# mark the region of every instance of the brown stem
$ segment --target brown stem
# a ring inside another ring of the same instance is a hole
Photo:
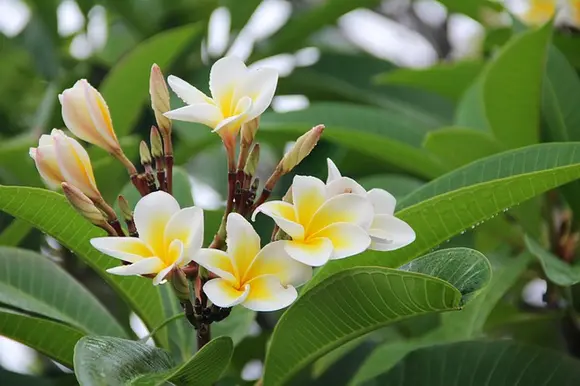
[[[107,232],[109,236],[115,237],[119,235],[118,234],[116,230],[108,223],[104,223],[96,225]]]
[[[198,351],[202,349],[211,339],[211,331],[210,326],[209,324],[201,323],[198,330],[197,331],[197,341]]]
[[[138,173],[137,172],[136,168],[134,165],[125,155],[121,150],[119,153],[113,153],[113,156],[119,160],[125,167],[126,168],[129,175],[131,176]]]
[[[167,192],[171,194],[172,194],[173,180],[173,170],[174,160],[173,155],[166,155],[165,157],[166,169],[166,184]]]
[[[164,162],[163,161],[163,157],[158,157],[155,159],[156,167],[157,178],[159,185],[159,189],[163,191],[167,191]]]
[[[261,194],[252,207],[251,207],[249,212],[252,213],[256,210],[255,209],[265,202],[270,196],[272,192],[272,191],[266,188],[264,188],[261,193]]]
[[[142,180],[140,180],[138,174],[135,173],[130,176],[132,184],[133,184],[141,196],[145,196],[147,194],[142,183]]]

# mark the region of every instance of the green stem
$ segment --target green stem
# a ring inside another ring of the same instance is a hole
[[[168,324],[173,321],[184,317],[186,315],[183,313],[179,313],[169,318],[164,321],[158,326],[153,329],[148,335],[140,339],[141,342],[145,342],[154,336],[160,329],[164,327]]]

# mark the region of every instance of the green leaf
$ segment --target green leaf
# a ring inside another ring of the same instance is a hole
[[[104,271],[119,264],[118,260],[109,257],[99,252],[90,245],[89,240],[94,237],[104,236],[104,232],[91,224],[79,215],[62,195],[47,190],[35,188],[0,186],[0,210],[4,211],[17,218],[22,219],[30,223],[40,230],[52,236],[64,246],[72,251],[106,281],[130,306],[149,328],[153,328],[161,323],[165,319],[161,311],[161,301],[159,292],[151,283],[149,279],[138,277],[122,277],[109,274]],[[156,335],[163,344],[167,344],[165,330]]]
[[[375,76],[396,69],[394,65],[386,61],[367,55],[357,55],[323,52],[319,60],[314,65],[295,69],[289,77],[280,79],[278,90],[278,94],[304,94],[312,101],[319,100],[341,100],[366,104],[379,107],[402,116],[412,121],[417,128],[436,129],[450,124],[454,108],[451,102],[447,99],[422,90],[412,89],[395,85],[385,86],[378,86],[373,80]]]
[[[235,345],[241,342],[250,333],[250,329],[256,317],[256,312],[241,306],[233,308],[229,316],[225,319],[219,322],[212,324],[212,336],[215,337],[226,336],[230,337]]]
[[[49,318],[58,320],[71,325],[89,334],[99,334],[119,336],[126,336],[125,331],[108,311],[95,297],[66,272],[46,257],[34,252],[22,249],[6,247],[0,247],[0,301],[2,303],[24,311],[42,315]]]
[[[379,4],[381,0],[361,0],[354,2],[347,0],[330,0],[314,5],[309,9],[297,15],[293,15],[287,23],[270,38],[268,47],[259,57],[265,57],[298,49],[304,45],[304,41],[313,33],[319,30],[328,24],[332,24],[337,21],[339,17],[356,8],[373,7]]]
[[[231,338],[225,337],[219,337],[211,341],[186,362],[176,368],[161,374],[144,375],[129,384],[136,386],[162,386],[168,384],[180,386],[211,386],[219,379],[228,366],[232,357],[234,348]]]
[[[510,148],[520,147],[536,143],[538,139],[539,107],[542,83],[542,77],[546,56],[547,49],[553,26],[549,23],[541,28],[524,32],[514,38],[503,47],[495,58],[489,63],[479,79],[466,94],[458,109],[456,124],[479,128],[486,127],[491,130],[499,141]]]
[[[428,133],[425,139],[424,147],[439,158],[450,170],[463,166],[471,162],[497,153],[506,150],[491,134],[478,130],[455,127],[449,127]]]
[[[474,81],[484,67],[484,63],[479,61],[466,61],[449,64],[440,64],[424,69],[413,69],[405,68],[394,70],[376,77],[375,80],[379,84],[408,86],[430,91],[449,98],[453,100],[459,100],[467,89]]]
[[[9,226],[4,229],[0,235],[0,246],[18,246],[25,237],[29,234],[33,227],[28,223],[20,219],[14,219]]]
[[[580,265],[572,265],[564,261],[545,249],[537,242],[527,235],[525,237],[525,243],[528,250],[533,255],[539,260],[546,275],[551,282],[561,286],[570,286],[580,282]]]
[[[502,5],[493,1],[485,0],[437,0],[446,7],[449,13],[461,13],[466,15],[476,20],[480,21],[484,21],[483,16],[485,15],[485,11],[490,11],[494,10],[498,11],[503,9]]]
[[[485,288],[461,310],[457,312],[441,314],[440,327],[418,338],[396,342],[387,341],[376,348],[366,359],[350,382],[351,385],[358,385],[390,370],[403,357],[414,350],[424,347],[477,337],[482,334],[483,327],[494,307],[520,276],[530,262],[530,254],[524,254],[516,258],[502,256],[494,260],[493,278]],[[447,264],[451,266],[456,262],[451,261]]]
[[[307,285],[309,288],[332,273],[355,266],[378,266],[397,267],[410,261],[465,230],[475,226],[516,205],[549,190],[574,180],[580,178],[580,143],[551,143],[531,146],[502,153],[477,161],[451,172],[426,184],[399,202],[397,216],[411,225],[417,236],[416,240],[410,245],[400,250],[384,253],[369,251],[348,259],[333,261],[323,267]]]
[[[304,294],[285,312],[275,328],[267,354],[264,378],[264,386],[281,385],[311,362],[343,344],[364,334],[394,322],[413,316],[458,309],[461,298],[459,291],[442,280],[415,273],[375,267],[377,268],[355,268],[341,272],[327,279]]]
[[[386,190],[390,193],[398,200],[409,194],[423,185],[423,181],[404,175],[387,174],[383,175],[374,175],[361,178],[357,181],[367,190],[377,188]]]
[[[0,377],[7,385],[30,386],[74,386],[78,384],[73,374],[56,374],[49,376],[37,376],[12,372],[4,369],[0,369]]]
[[[524,345],[513,341],[473,341],[426,348],[413,353],[386,375],[377,379],[377,384],[395,386],[434,386],[434,380],[441,385],[483,386],[490,385],[539,385],[548,386],[575,385],[580,377],[580,362],[555,351],[533,346]],[[428,369],[422,372],[417,369]]]
[[[174,359],[178,362],[182,362],[188,359],[195,350],[196,338],[194,329],[184,317],[171,322],[165,327],[169,341],[169,349]],[[163,314],[166,320],[176,315],[183,315],[184,312],[170,285],[163,285],[160,290]]]
[[[411,172],[428,177],[433,177],[442,173],[442,166],[420,147],[427,130],[415,126],[411,120],[399,114],[375,108],[359,106],[349,104],[327,103],[312,104],[308,109],[293,112],[280,114],[271,113],[262,115],[259,138],[263,138],[267,134],[279,136],[279,133],[291,134],[290,138],[294,139],[305,132],[313,126],[320,123],[324,123],[326,127],[322,138],[373,156]]]
[[[77,380],[81,386],[122,386],[135,379],[143,374],[163,372],[172,367],[173,363],[169,353],[161,349],[139,342],[124,339],[109,337],[87,336],[78,341],[74,349],[74,367]]]
[[[12,184],[36,186],[43,186],[37,170],[32,160],[29,156],[29,148],[37,145],[39,140],[29,135],[23,135],[4,140],[0,146],[0,176],[4,184]],[[15,164],[19,165],[18,168],[10,167]]]
[[[168,69],[172,64],[184,51],[201,31],[201,26],[197,24],[183,26],[162,32],[148,39],[141,43],[118,63],[107,75],[101,85],[100,90],[109,107],[117,136],[123,136],[131,132],[140,115],[145,104],[149,97],[149,82],[150,70],[153,63],[157,63],[163,69]]]
[[[232,0],[220,0],[220,3],[228,8],[230,12],[231,17],[230,26],[230,32],[235,31],[239,31],[245,26],[256,9],[261,3],[261,0],[248,0],[244,1]]]
[[[56,321],[28,315],[16,311],[0,308],[0,334],[30,347],[72,369],[74,347],[77,341],[85,335],[77,329]]]
[[[452,248],[434,252],[414,260],[403,266],[399,269],[411,272],[415,272],[439,278],[454,286],[462,295],[461,305],[467,303],[476,293],[487,285],[491,278],[491,268],[490,264],[483,254],[477,251],[466,248]]]

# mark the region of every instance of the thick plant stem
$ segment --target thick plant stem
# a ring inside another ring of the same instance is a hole
[[[211,339],[211,329],[209,324],[202,323],[197,331],[197,343],[198,351],[202,349]]]

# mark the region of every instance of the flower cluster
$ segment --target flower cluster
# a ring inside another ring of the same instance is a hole
[[[76,140],[57,129],[41,137],[37,148],[30,149],[30,154],[47,185],[55,189],[62,188],[71,205],[87,219],[108,232],[108,236],[91,239],[92,246],[105,254],[122,261],[122,265],[108,269],[108,273],[120,275],[139,275],[151,278],[154,285],[170,281],[191,323],[198,329],[216,320],[208,319],[207,315],[224,315],[223,310],[239,305],[258,311],[270,311],[288,307],[297,297],[296,288],[311,279],[313,267],[320,267],[330,260],[346,258],[368,250],[389,251],[406,246],[414,240],[415,234],[409,225],[394,216],[395,197],[381,189],[366,190],[351,178],[342,176],[335,164],[328,159],[328,177],[326,182],[310,176],[294,175],[291,187],[282,200],[267,201],[280,177],[292,171],[315,147],[324,130],[324,125],[316,126],[302,136],[282,158],[259,193],[259,180],[255,174],[261,148],[255,141],[261,114],[268,108],[274,95],[278,78],[276,71],[267,68],[250,70],[238,58],[228,57],[216,61],[211,70],[209,84],[211,97],[176,76],[168,76],[169,87],[188,105],[171,110],[169,102],[169,90],[159,67],[153,65],[150,81],[151,104],[157,125],[152,128],[150,147],[143,141],[139,147],[143,170],[140,174],[120,148],[106,102],[101,94],[86,81],[81,80],[60,95],[63,119],[69,130],[80,139],[104,149],[124,164],[135,187],[142,196],[132,211],[125,197],[119,196],[119,208],[126,226],[122,228],[115,212],[104,200],[97,187],[88,153]],[[197,207],[182,208],[172,195],[172,169],[173,163],[171,133],[172,119],[205,124],[220,136],[227,150],[228,164],[228,198],[222,222],[209,246],[204,249],[204,211]],[[263,245],[251,222],[260,213],[270,217],[276,225],[271,240]],[[236,153],[237,139],[241,145]]]

